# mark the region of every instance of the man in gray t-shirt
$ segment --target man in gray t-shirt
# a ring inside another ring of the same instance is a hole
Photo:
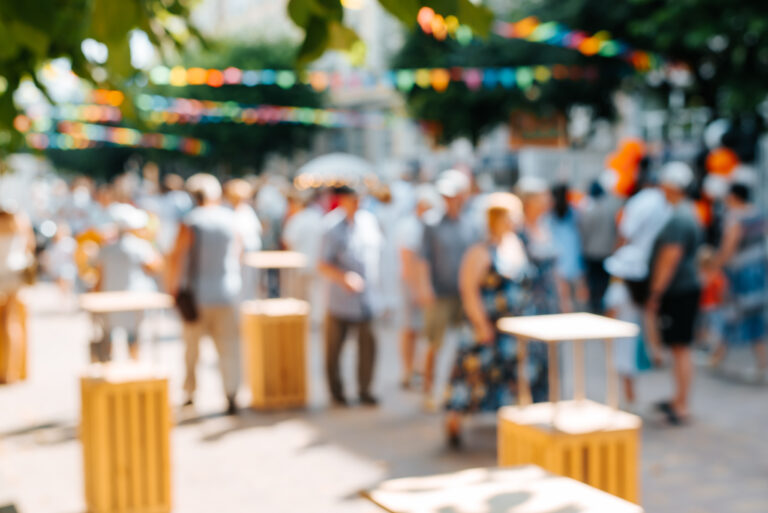
[[[670,350],[674,362],[672,367],[675,384],[675,394],[672,400],[663,402],[657,406],[665,414],[672,425],[683,423],[688,416],[688,398],[693,376],[693,366],[690,349],[694,336],[694,328],[699,308],[699,283],[695,261],[697,249],[701,239],[699,227],[685,192],[693,180],[693,172],[685,163],[673,162],[665,165],[660,174],[660,186],[673,212],[657,236],[651,252],[649,298],[646,306],[648,325],[647,334],[653,350],[654,359],[657,363],[661,361],[660,353],[662,344]]]
[[[691,205],[687,202],[676,206],[673,210],[671,216],[659,233],[654,243],[651,255],[651,268],[653,269],[659,263],[659,257],[663,248],[673,245],[678,249],[680,256],[677,266],[668,283],[665,293],[667,295],[698,291],[700,287],[696,259],[697,250],[701,240],[701,230],[695,218]]]
[[[462,212],[469,187],[469,182],[458,170],[448,170],[441,174],[435,186],[445,201],[445,214],[435,221],[425,223],[421,252],[423,263],[422,281],[420,302],[425,309],[425,332],[429,345],[425,359],[424,383],[425,402],[429,410],[433,408],[432,391],[436,356],[441,346],[448,327],[460,323],[462,316],[462,308],[459,291],[458,277],[462,259],[467,249],[479,239],[478,227],[473,223],[473,219]]]
[[[236,414],[236,395],[239,384],[239,314],[237,304],[241,290],[241,261],[243,246],[237,231],[235,212],[219,204],[223,190],[217,178],[209,174],[199,173],[187,179],[187,187],[197,203],[196,207],[186,215],[180,227],[175,246],[169,260],[167,288],[170,293],[176,295],[183,287],[193,292],[196,306],[197,318],[193,320],[182,320],[182,335],[185,342],[185,374],[184,389],[186,396],[185,405],[193,405],[196,386],[196,368],[201,338],[207,335],[211,337],[219,355],[219,368],[228,405],[227,414]]]
[[[318,268],[319,273],[327,279],[329,284],[328,313],[326,319],[326,371],[329,389],[334,404],[338,406],[347,405],[340,373],[340,356],[349,329],[356,329],[358,337],[358,382],[360,403],[374,407],[378,402],[370,392],[375,360],[375,340],[373,328],[373,302],[380,263],[381,247],[381,234],[375,219],[367,212],[359,211],[359,197],[356,189],[347,186],[336,189],[340,208],[330,213],[322,239]]]

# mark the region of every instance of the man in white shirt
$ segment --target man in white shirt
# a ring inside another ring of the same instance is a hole
[[[242,179],[231,179],[224,184],[224,195],[229,207],[234,211],[237,232],[243,247],[243,253],[258,252],[262,247],[262,225],[254,209],[250,203],[254,195],[253,189],[249,183]],[[245,300],[255,298],[258,282],[258,274],[255,268],[243,265],[241,270],[242,274],[242,280],[241,299]]]
[[[306,267],[300,271],[299,287],[301,299],[311,300],[313,321],[320,321],[324,312],[321,302],[323,298],[322,285],[315,279],[317,275],[317,267],[323,231],[322,227],[326,213],[322,205],[326,195],[326,191],[312,191],[306,199],[304,208],[289,218],[283,227],[282,240],[287,249],[301,253],[306,257],[307,263]]]

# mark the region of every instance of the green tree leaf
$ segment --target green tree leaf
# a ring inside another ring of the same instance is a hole
[[[484,37],[488,35],[494,18],[493,13],[487,8],[483,6],[474,4],[469,0],[458,0],[458,8],[456,14],[460,22],[471,27],[474,33],[478,34]]]
[[[289,16],[294,23],[300,27],[305,28],[308,26],[313,13],[312,5],[314,0],[289,0],[287,7],[287,11]]]
[[[18,46],[12,35],[8,26],[3,21],[0,16],[0,59],[8,59],[15,55],[18,50]]]
[[[380,5],[407,26],[410,27],[414,25],[419,11],[422,6],[420,0],[379,0]]]
[[[127,33],[121,40],[112,40],[107,44],[109,53],[108,59],[105,65],[111,76],[117,79],[127,79],[137,71],[131,66],[130,39]]]
[[[360,40],[355,31],[345,26],[338,22],[331,22],[328,26],[329,32],[328,49],[345,50],[351,48],[354,43]]]
[[[19,45],[25,47],[30,50],[39,58],[44,58],[49,48],[50,40],[49,35],[36,27],[19,20],[14,20],[8,24],[9,33],[11,38]]]
[[[109,0],[91,0],[93,4],[90,31],[90,37],[108,45],[113,41],[119,42],[134,28],[138,27],[141,23],[141,17],[139,7],[139,2],[124,0],[119,1]]]
[[[303,66],[313,61],[318,58],[328,49],[330,37],[329,25],[327,19],[312,15],[305,30],[305,38],[302,44],[297,59],[298,66]]]

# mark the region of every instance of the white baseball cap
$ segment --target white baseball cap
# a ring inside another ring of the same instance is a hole
[[[149,219],[148,214],[144,211],[126,203],[118,203],[110,206],[108,211],[111,218],[120,230],[137,230],[147,226]]]
[[[690,166],[682,162],[677,161],[673,162],[669,162],[662,167],[659,174],[659,184],[675,187],[681,190],[687,189],[690,186],[694,179],[694,174]]]
[[[515,187],[517,192],[522,195],[537,194],[544,193],[549,191],[549,186],[546,180],[537,176],[531,175],[525,175],[520,177]]]
[[[470,190],[470,182],[466,175],[460,171],[452,169],[441,172],[436,182],[436,189],[442,196],[450,198],[456,197]]]

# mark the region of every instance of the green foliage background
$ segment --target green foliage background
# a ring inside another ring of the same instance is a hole
[[[230,122],[145,126],[153,131],[199,138],[209,141],[211,152],[201,156],[189,156],[174,152],[158,150],[109,147],[89,149],[76,152],[53,150],[46,151],[56,165],[95,176],[107,177],[121,171],[127,159],[134,155],[154,161],[183,173],[189,170],[210,170],[215,166],[222,167],[224,172],[237,175],[245,169],[260,170],[267,156],[274,154],[290,155],[294,151],[308,147],[317,128],[313,126],[286,124],[264,125],[249,125]],[[183,66],[221,69],[232,66],[244,69],[291,69],[296,57],[297,46],[291,42],[251,43],[223,41],[219,42],[209,41],[205,48],[194,48],[183,54],[181,60]],[[180,87],[166,86],[137,87],[133,94],[144,93],[204,100],[233,101],[250,105],[263,104],[287,106],[322,107],[324,96],[305,85],[297,84],[287,90],[275,85],[242,86],[230,85],[214,88],[205,85]]]
[[[441,42],[419,31],[414,31],[409,36],[406,43],[393,60],[393,68],[441,67],[508,67],[558,64],[586,66],[593,65],[599,67],[599,78],[595,81],[571,80],[552,80],[543,84],[537,84],[526,91],[519,89],[505,89],[500,85],[493,89],[482,87],[473,91],[462,82],[452,82],[446,91],[438,92],[430,88],[422,89],[415,87],[406,95],[410,114],[417,119],[440,123],[441,128],[439,140],[444,143],[460,137],[467,137],[475,144],[484,133],[500,124],[507,123],[512,112],[525,111],[544,116],[565,112],[574,104],[592,105],[596,117],[611,118],[615,115],[611,95],[629,72],[627,65],[617,60],[601,60],[589,59],[571,50],[491,36],[486,39],[476,39],[466,47],[451,39]]]
[[[688,97],[688,104],[711,106],[715,115],[747,120],[756,118],[757,108],[765,101],[768,78],[768,3],[763,0],[630,0],[608,3],[603,0],[546,0],[492,1],[479,6],[469,0],[377,0],[381,6],[413,31],[418,10],[427,5],[443,16],[454,15],[480,36],[488,36],[495,14],[486,6],[492,4],[499,19],[516,20],[533,14],[543,21],[558,21],[590,33],[605,30],[634,47],[655,52],[688,64],[695,75]],[[137,72],[130,66],[130,32],[142,29],[166,59],[201,38],[188,19],[195,0],[0,0],[0,166],[3,154],[19,148],[23,138],[11,126],[18,112],[11,97],[25,77],[37,81],[36,73],[53,58],[69,58],[74,72],[105,87],[121,86]],[[411,112],[419,118],[441,121],[445,140],[463,134],[475,141],[484,131],[508,118],[509,113],[519,108],[545,114],[579,103],[593,105],[596,115],[610,117],[613,111],[609,100],[611,92],[626,85],[618,59],[583,58],[576,52],[492,37],[461,49],[452,42],[439,43],[414,33],[393,64],[404,67],[443,66],[510,66],[553,63],[597,64],[603,72],[600,84],[553,81],[531,92],[497,90],[472,92],[456,83],[440,96],[429,90],[414,90],[407,96]],[[345,23],[341,0],[288,0],[287,15],[306,33],[299,50],[291,54],[228,53],[219,47],[207,54],[210,64],[256,66],[256,60],[273,67],[303,67],[330,49],[349,49],[360,39]],[[178,127],[172,130],[215,140],[218,149],[211,158],[233,167],[246,163],[258,166],[267,148],[282,152],[307,144],[309,132],[271,126],[268,132],[254,131],[242,137],[235,127],[182,129]],[[275,86],[274,90],[255,88],[248,91],[225,90],[246,102],[318,105],[321,99],[292,90],[290,100]],[[107,45],[110,58],[102,65],[86,61],[81,49],[82,41],[90,37]],[[226,91],[211,92],[211,99],[219,99]],[[662,84],[660,98],[671,84]],[[189,95],[203,94],[190,88]],[[235,154],[244,149],[243,158]]]
[[[18,112],[13,100],[13,94],[23,79],[30,78],[45,94],[46,88],[38,81],[36,73],[51,60],[62,56],[70,60],[74,73],[98,83],[99,74],[107,76],[100,84],[108,87],[118,85],[135,73],[130,60],[130,35],[135,28],[144,31],[154,45],[166,55],[200,36],[188,22],[190,10],[189,0],[0,0],[0,81],[4,87],[0,88],[0,152],[18,148],[22,141],[21,135],[13,129],[12,123]],[[86,38],[92,38],[106,45],[110,54],[105,64],[99,65],[87,61],[81,49],[82,43]]]

